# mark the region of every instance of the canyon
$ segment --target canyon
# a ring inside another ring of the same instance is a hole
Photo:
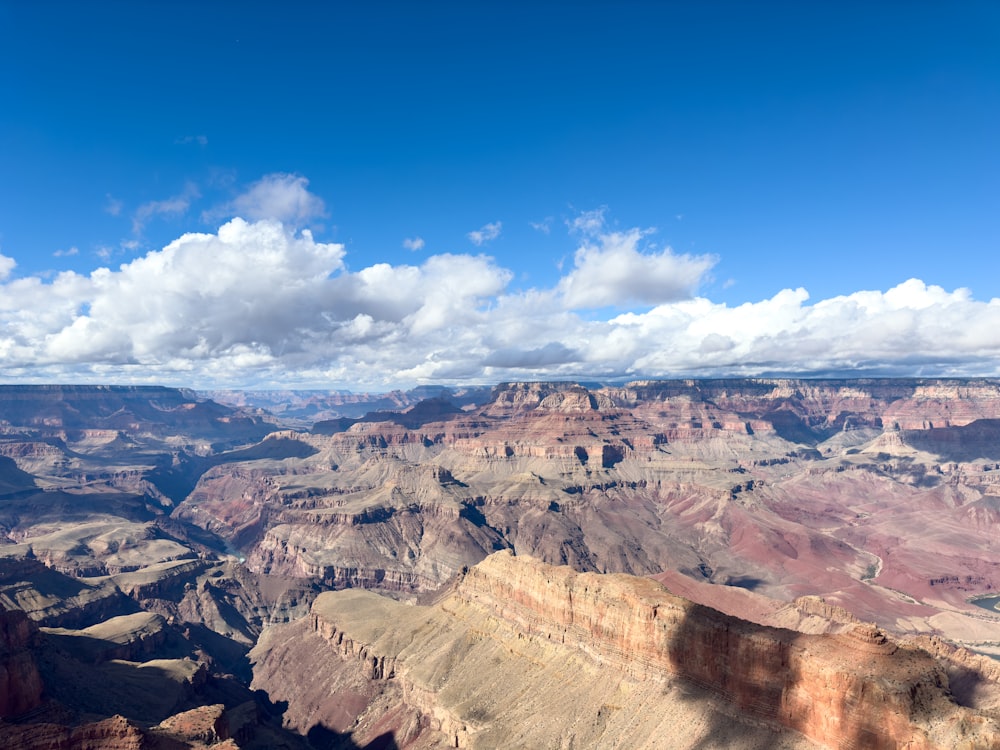
[[[994,543],[1000,509],[1000,382],[968,379],[732,380],[642,381],[619,385],[528,383],[390,394],[193,392],[154,387],[0,386],[0,733],[10,747],[454,747],[1000,747],[1000,627],[1000,551]]]
[[[809,634],[752,624],[674,596],[650,579],[613,574],[580,573],[500,551],[464,573],[448,594],[431,606],[406,605],[361,589],[324,593],[316,599],[309,618],[269,631],[250,655],[260,664],[254,682],[290,704],[288,721],[302,728],[341,717],[329,705],[364,705],[356,732],[366,739],[389,729],[407,745],[489,748],[527,747],[788,747],[868,747],[991,747],[1000,742],[1000,719],[990,710],[998,696],[988,660],[954,661],[936,657],[913,642],[897,642],[872,625],[854,624],[837,634]],[[302,658],[319,659],[323,668],[290,686],[276,667]],[[965,706],[956,701],[952,686],[960,672],[968,692],[983,691]],[[308,695],[323,695],[326,705],[309,702]]]

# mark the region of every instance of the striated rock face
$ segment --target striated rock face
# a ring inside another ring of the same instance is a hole
[[[224,707],[221,703],[209,706],[204,706],[174,715],[163,721],[157,726],[155,731],[159,734],[167,735],[176,740],[201,743],[211,745],[229,739],[230,735],[230,730]]]
[[[453,592],[432,607],[405,606],[366,592],[326,593],[317,598],[308,622],[267,638],[255,651],[255,685],[291,702],[288,718],[304,729],[317,724],[350,725],[343,706],[352,706],[360,739],[391,726],[401,747],[447,742],[452,747],[553,747],[569,741],[583,747],[752,747],[770,732],[769,747],[815,744],[827,748],[976,748],[1000,746],[1000,722],[972,706],[957,705],[949,691],[947,665],[919,647],[895,641],[873,626],[859,625],[837,636],[810,635],[755,625],[673,596],[653,581],[618,575],[582,574],[499,552],[467,572]],[[277,665],[294,653],[295,643],[313,650],[324,642],[324,698],[283,682]],[[334,710],[330,693],[346,698]]]
[[[229,738],[222,706],[207,706],[179,714],[153,728],[143,728],[121,716],[115,716],[73,727],[51,724],[0,725],[0,740],[6,750],[204,750],[208,748],[215,750],[239,750],[239,745]]]
[[[646,403],[666,403],[685,399],[737,414],[751,415],[760,421],[771,421],[778,433],[785,429],[813,432],[815,437],[845,428],[895,426],[900,429],[922,429],[965,425],[979,419],[996,418],[1000,387],[996,381],[981,379],[959,380],[929,379],[723,379],[709,380],[649,381],[632,383],[622,387],[605,389],[616,404],[634,406]]]
[[[116,716],[72,728],[54,724],[0,725],[0,733],[6,750],[143,750],[148,744],[141,729],[121,716]]]
[[[897,633],[935,633],[981,649],[1000,640],[1000,620],[974,611],[967,598],[1000,590],[1000,554],[992,543],[1000,511],[1000,383],[983,380],[864,379],[856,380],[732,379],[642,382],[593,389],[570,383],[509,383],[495,387],[488,404],[460,407],[439,397],[357,419],[341,418],[310,434],[283,433],[250,449],[188,462],[172,520],[204,529],[240,553],[254,574],[297,577],[327,588],[369,587],[408,599],[438,592],[457,572],[501,548],[581,571],[680,576],[761,595],[783,605],[805,596],[821,596],[832,606]],[[822,613],[786,611],[768,622],[823,630]],[[760,603],[734,593],[730,612],[750,618]],[[712,589],[694,588],[691,597],[704,602]]]
[[[59,428],[63,430],[108,430],[161,436],[191,433],[230,438],[239,431],[244,440],[261,438],[273,429],[261,421],[215,403],[198,399],[192,391],[152,386],[28,385],[0,385],[0,412],[4,424],[40,428]]]

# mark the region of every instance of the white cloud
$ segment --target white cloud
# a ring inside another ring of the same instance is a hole
[[[204,213],[202,218],[207,221],[236,216],[252,221],[265,220],[274,220],[295,226],[303,226],[311,220],[325,216],[326,210],[323,200],[308,190],[309,181],[304,176],[281,173],[274,173],[265,176],[253,184],[243,193],[228,203]]]
[[[185,234],[165,247],[118,266],[92,272],[13,278],[14,260],[0,254],[0,372],[6,381],[153,382],[193,386],[291,386],[379,388],[439,380],[494,382],[510,379],[712,376],[810,373],[1000,375],[1000,300],[976,301],[967,289],[946,290],[913,278],[894,287],[813,301],[805,289],[787,289],[769,298],[732,307],[693,295],[715,259],[640,248],[646,232],[638,230],[585,235],[571,269],[548,288],[511,291],[512,272],[484,254],[433,255],[414,265],[373,264],[351,273],[345,266],[345,249],[276,221],[233,219],[213,233]],[[624,306],[629,300],[646,305],[603,320],[596,310],[609,304]]]
[[[598,244],[586,243],[577,250],[574,257],[574,269],[560,281],[559,287],[567,307],[575,309],[631,304],[656,304],[690,297],[717,261],[714,256],[676,255],[668,248],[660,252],[641,252],[638,245],[646,232],[634,229],[629,231],[597,235]]]
[[[200,192],[194,183],[188,182],[181,193],[163,200],[146,202],[138,207],[133,217],[133,230],[134,234],[140,234],[150,219],[160,216],[182,216],[189,210],[192,201],[200,197]]]
[[[223,226],[216,234],[187,234],[160,250],[121,266],[116,272],[102,267],[88,277],[64,272],[51,284],[6,285],[6,297],[13,302],[2,319],[7,347],[19,349],[36,362],[139,363],[155,368],[173,360],[232,359],[249,351],[271,357],[302,344],[296,337],[296,327],[314,328],[320,323],[320,292],[331,274],[342,267],[343,247],[315,242],[307,232],[295,237],[277,222],[248,223],[238,219]],[[39,292],[58,301],[43,320],[32,319],[31,311],[40,307]]]
[[[733,308],[698,299],[661,306],[643,314],[625,314],[610,322],[627,330],[643,355],[636,358],[632,369],[653,374],[696,372],[739,374],[769,372],[887,372],[925,367],[930,372],[997,374],[997,365],[987,363],[1000,352],[1000,299],[986,303],[974,301],[964,288],[952,292],[912,279],[886,291],[864,291],[807,305],[808,295],[804,289],[782,291],[770,299]]]
[[[75,245],[66,250],[57,250],[52,254],[56,257],[65,257],[74,256],[79,254],[79,250]]]
[[[0,254],[0,281],[6,279],[17,265],[15,259]]]
[[[175,144],[183,145],[194,144],[199,145],[203,147],[208,145],[208,137],[204,135],[189,135],[175,139]]]
[[[404,248],[413,251],[419,251],[425,247],[425,241],[420,237],[418,236],[413,238],[405,238],[402,244]]]
[[[605,214],[607,210],[607,206],[602,206],[596,209],[582,212],[572,219],[566,221],[567,226],[571,232],[581,234],[586,236],[591,235],[596,235],[603,231],[605,227]]]
[[[502,227],[502,222],[498,222],[489,223],[485,225],[478,230],[472,231],[467,234],[467,238],[476,246],[480,246],[499,237]]]

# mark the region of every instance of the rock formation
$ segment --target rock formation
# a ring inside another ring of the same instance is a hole
[[[496,658],[516,674],[538,666],[536,689],[596,706],[590,728],[573,728],[578,746],[619,735],[638,745],[678,729],[667,721],[627,728],[628,705],[658,706],[694,726],[686,736],[721,745],[811,742],[791,715],[867,746],[881,736],[849,711],[794,680],[775,687],[743,673],[693,672],[659,646],[626,664],[599,632],[581,628],[577,605],[558,604],[561,613],[520,601],[515,590],[491,595],[473,585],[483,560],[503,549],[592,576],[621,573],[652,577],[680,595],[756,625],[688,608],[681,623],[710,622],[733,643],[771,643],[756,659],[770,672],[773,661],[839,676],[820,655],[831,641],[845,654],[867,652],[892,678],[885,686],[868,675],[862,697],[878,694],[912,720],[914,743],[978,738],[979,711],[1000,709],[999,676],[982,655],[1000,655],[1000,614],[989,603],[1000,587],[1000,551],[994,546],[1000,506],[1000,383],[987,380],[751,380],[652,381],[593,388],[571,383],[508,383],[487,392],[432,389],[403,394],[229,394],[229,407],[174,389],[61,386],[0,387],[0,604],[30,618],[28,644],[2,652],[5,667],[26,676],[35,663],[43,690],[25,676],[19,726],[47,724],[62,736],[121,715],[123,743],[183,711],[222,705],[229,734],[210,741],[265,745],[305,740],[269,733],[287,695],[286,721],[318,744],[454,742],[462,731],[487,743],[485,726],[530,726],[529,713],[499,712],[486,692],[473,711],[456,696],[480,694],[457,677],[459,645],[428,639],[426,663],[448,677],[450,693],[414,667],[403,680],[400,664],[418,659],[360,632],[350,638],[380,657],[355,673],[303,674],[292,643],[280,671],[269,655],[257,676],[275,688],[276,705],[247,693],[247,650],[256,643],[278,655],[278,623],[307,629],[301,618],[323,589],[368,588],[417,606],[343,595],[361,610],[403,624],[413,612],[438,620],[444,635],[458,627],[436,609],[421,608],[464,580],[442,603],[487,633],[517,627],[521,636],[469,637],[485,651],[462,658],[463,670],[486,674]],[[937,659],[931,672],[916,666],[915,696],[932,695],[938,674],[972,718],[937,697],[906,707],[898,664],[916,662],[879,651],[911,634]],[[541,668],[555,657],[601,683],[591,697],[577,694],[563,672]],[[695,631],[685,648],[718,667],[717,642]],[[741,736],[722,738],[718,715],[742,715]],[[600,664],[617,666],[616,693],[605,692]],[[625,610],[595,602],[591,605],[634,630]],[[357,705],[370,705],[371,724],[353,727]],[[545,745],[552,735],[516,736],[523,746]],[[319,631],[305,629],[300,638],[322,644]],[[801,694],[825,709],[810,715]],[[76,673],[98,675],[97,688]]]
[[[42,681],[32,648],[38,630],[23,611],[7,610],[0,604],[0,719],[23,714],[39,706],[42,700]]]
[[[360,741],[391,728],[400,747],[422,747],[441,740],[451,747],[691,747],[816,746],[832,748],[979,748],[1000,746],[1000,721],[986,712],[954,702],[944,664],[919,646],[893,640],[872,625],[856,625],[840,635],[809,635],[751,624],[677,597],[650,580],[617,575],[582,574],[499,552],[468,571],[450,594],[430,607],[400,604],[367,592],[325,593],[318,598],[307,621],[272,632],[255,650],[255,684],[298,707],[288,718],[302,730],[312,726],[353,727]],[[300,649],[313,649],[323,643],[323,673],[291,688],[281,677],[282,665]]]
[[[655,575],[675,571],[697,580],[755,591],[783,604],[811,594],[893,631],[937,633],[974,645],[1000,640],[996,621],[986,622],[965,599],[1000,588],[1000,557],[991,544],[993,526],[1000,517],[1000,464],[990,426],[1000,418],[1000,388],[995,381],[893,380],[755,380],[644,382],[592,390],[574,384],[520,383],[500,385],[482,407],[444,408],[440,400],[406,412],[380,412],[316,434],[288,434],[313,452],[277,462],[216,462],[173,513],[175,519],[199,525],[240,550],[252,572],[317,579],[324,588],[365,587],[414,598],[440,589],[461,569],[504,547],[584,571]]]

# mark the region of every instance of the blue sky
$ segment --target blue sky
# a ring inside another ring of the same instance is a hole
[[[386,387],[424,382],[549,377],[615,378],[735,374],[1000,374],[1000,164],[1000,5],[994,2],[940,3],[426,3],[0,2],[0,379],[10,382],[61,380],[223,386]]]

